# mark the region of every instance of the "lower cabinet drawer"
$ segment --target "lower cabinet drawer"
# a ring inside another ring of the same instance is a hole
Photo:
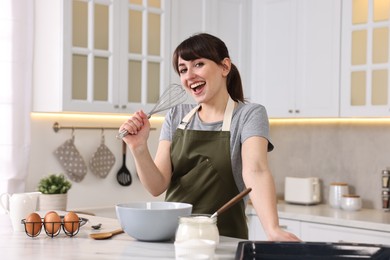
[[[296,235],[304,242],[328,242],[337,243],[341,242],[350,243],[356,243],[377,244],[390,246],[390,232],[385,232],[352,227],[341,226],[328,224],[317,223],[293,219],[283,218],[279,218],[279,224],[281,228]],[[260,220],[254,211],[248,211],[247,214],[248,220],[249,240],[267,241],[268,240],[262,227]]]
[[[337,226],[331,225],[321,224],[306,222],[301,222],[301,240],[309,242],[341,242],[364,243],[375,244],[390,245],[390,235],[388,232],[384,232],[354,228]]]

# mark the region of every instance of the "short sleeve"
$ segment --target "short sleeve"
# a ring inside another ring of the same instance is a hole
[[[244,111],[242,121],[243,119],[242,125],[241,140],[241,144],[250,137],[255,136],[265,137],[268,141],[268,151],[272,151],[274,149],[274,145],[271,143],[269,133],[269,122],[267,113],[265,107],[261,105],[257,104],[251,104],[243,107]]]

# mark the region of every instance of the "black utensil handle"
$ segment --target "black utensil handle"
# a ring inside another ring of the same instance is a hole
[[[125,155],[126,153],[127,145],[123,140],[122,142],[122,154]]]

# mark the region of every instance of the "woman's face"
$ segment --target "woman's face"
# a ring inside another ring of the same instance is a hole
[[[230,70],[231,62],[230,64],[230,59],[227,58],[223,60],[222,65],[218,64],[211,60],[203,58],[187,61],[179,57],[178,61],[178,65],[181,82],[184,87],[192,94],[197,103],[204,103],[218,96],[221,91],[227,91],[226,78]]]

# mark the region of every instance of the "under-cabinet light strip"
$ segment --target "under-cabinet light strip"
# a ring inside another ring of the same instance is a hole
[[[271,125],[275,125],[302,124],[368,124],[382,124],[386,125],[390,124],[390,117],[388,118],[385,117],[381,118],[376,118],[270,118],[269,120]],[[57,120],[64,119],[87,120],[100,120],[117,122],[119,121],[121,122],[127,119],[129,115],[110,114],[88,113],[47,113],[31,112],[31,118],[36,119],[48,119]],[[164,120],[164,116],[157,116],[152,117],[153,120],[162,121]]]
[[[279,125],[300,124],[307,125],[314,124],[312,125],[319,124],[329,124],[327,125],[336,124],[346,124],[369,125],[390,125],[390,118],[285,118],[281,119],[277,118],[272,118],[269,120],[271,125]]]

